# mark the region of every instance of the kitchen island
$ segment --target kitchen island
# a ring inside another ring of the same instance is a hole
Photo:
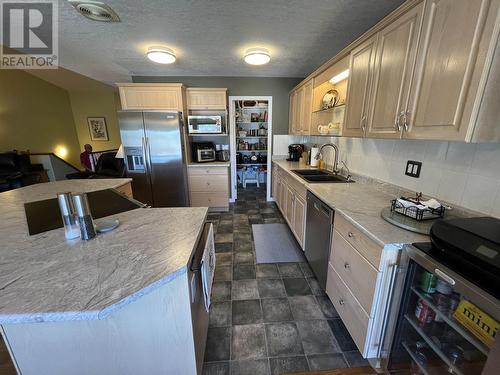
[[[197,374],[198,361],[194,330],[191,314],[192,280],[188,283],[189,267],[195,250],[202,235],[208,208],[138,208],[109,217],[120,221],[118,228],[88,241],[66,240],[62,228],[30,236],[28,232],[23,203],[55,197],[56,193],[62,191],[93,191],[119,187],[128,183],[131,179],[111,179],[106,180],[75,180],[35,185],[0,194],[1,219],[0,226],[0,320],[2,334],[19,372],[23,374],[171,374]]]

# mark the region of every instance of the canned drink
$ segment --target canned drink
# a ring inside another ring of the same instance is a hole
[[[452,285],[451,285],[445,281],[440,279],[437,279],[436,285],[435,287],[436,291],[440,293],[445,295],[449,295],[452,294],[453,289]]]
[[[420,298],[417,304],[415,312],[415,316],[421,324],[428,324],[432,322],[434,320],[435,314],[428,303],[424,300]]]
[[[430,294],[435,292],[436,290],[437,277],[432,273],[425,271],[423,271],[421,279],[421,283],[420,286],[422,290],[424,293],[428,293]]]

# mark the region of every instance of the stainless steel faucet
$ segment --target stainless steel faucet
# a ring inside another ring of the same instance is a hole
[[[337,145],[331,143],[327,143],[327,144],[322,145],[318,153],[315,158],[318,160],[322,158],[322,152],[325,147],[329,146],[333,148],[335,152],[334,155],[334,161],[333,168],[332,172],[335,174],[338,174],[338,161],[339,149]]]

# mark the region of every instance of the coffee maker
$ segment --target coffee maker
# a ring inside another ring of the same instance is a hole
[[[300,157],[301,157],[304,150],[305,150],[305,146],[302,144],[292,144],[288,146],[288,148],[289,158],[285,159],[288,161],[299,161]]]

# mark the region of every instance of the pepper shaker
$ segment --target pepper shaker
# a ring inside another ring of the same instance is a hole
[[[74,239],[80,237],[80,231],[75,216],[75,212],[72,197],[70,192],[66,192],[62,193],[58,193],[57,198],[59,205],[62,217],[65,233],[66,239]]]
[[[87,193],[74,193],[73,196],[73,201],[75,209],[76,214],[80,228],[80,235],[83,240],[90,240],[96,236],[96,232],[92,216],[88,202]]]

